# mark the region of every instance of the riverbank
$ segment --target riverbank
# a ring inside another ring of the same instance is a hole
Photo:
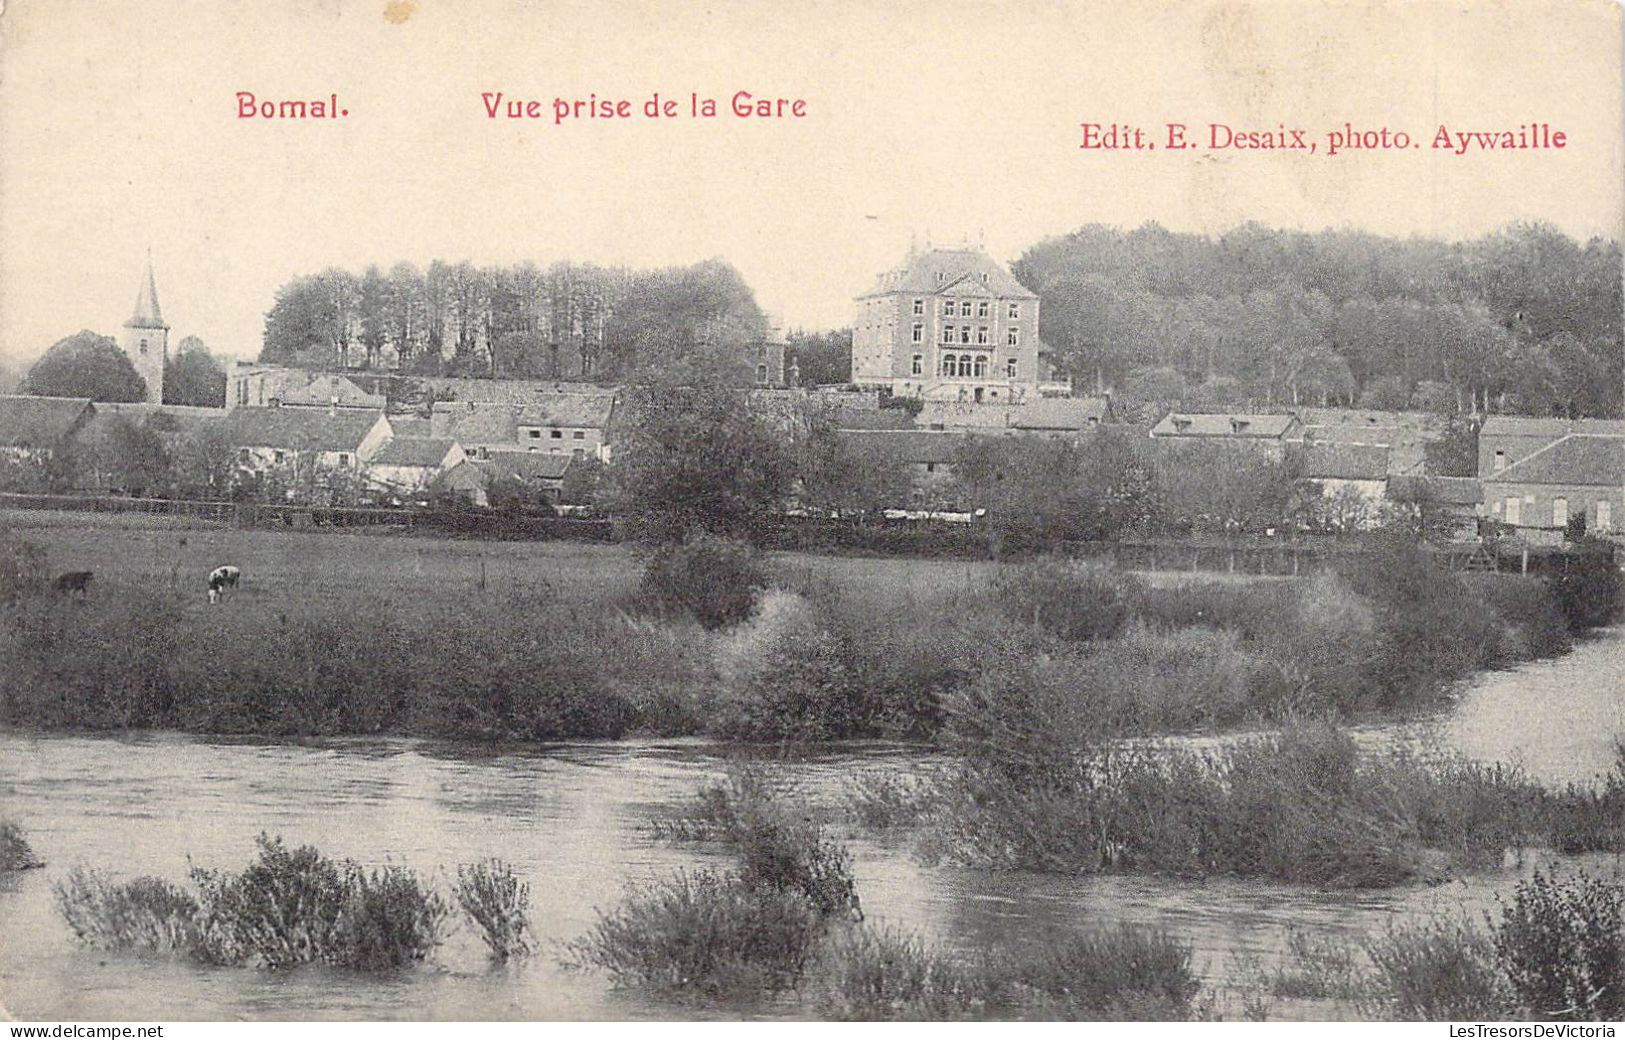
[[[49,524],[10,530],[11,543],[37,545],[47,562],[41,571],[94,570],[88,596],[19,595],[0,641],[0,723],[44,729],[159,729],[253,735],[397,735],[490,741],[704,734],[738,740],[932,739],[965,698],[996,701],[1048,690],[1104,735],[1141,735],[1264,725],[1300,717],[1395,718],[1439,708],[1449,684],[1475,672],[1565,652],[1585,622],[1557,585],[1507,576],[1452,575],[1416,551],[1369,555],[1347,575],[1276,581],[1179,581],[1054,560],[1007,564],[775,555],[754,563],[762,591],[731,625],[658,602],[641,583],[644,560],[619,546],[339,538],[263,532],[154,530]],[[223,561],[240,567],[244,582],[219,606],[206,602],[198,577]],[[667,576],[673,586],[706,589],[705,571]]]

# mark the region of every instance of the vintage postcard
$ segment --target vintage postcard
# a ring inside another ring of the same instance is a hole
[[[5,0],[0,6],[0,1008],[15,1036],[183,1036],[192,1022],[883,1021],[1444,1022],[1557,1022],[1586,1037],[1625,1017],[1625,440],[1621,238],[1625,209],[1621,6],[1602,0],[935,0],[594,0]]]

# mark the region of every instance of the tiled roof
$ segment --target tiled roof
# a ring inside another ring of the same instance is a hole
[[[450,439],[394,436],[383,444],[369,461],[374,465],[437,467],[441,465],[457,443]]]
[[[295,369],[267,376],[266,398],[276,400],[285,405],[326,407],[336,403],[340,407],[375,409],[384,408],[385,400],[382,396],[368,393],[344,376],[331,373],[310,373]]]
[[[93,414],[94,410],[90,399],[16,395],[0,396],[0,444],[15,447],[50,447],[58,443],[88,414]]]
[[[1563,437],[1504,469],[1482,478],[1485,483],[1510,483],[1605,486],[1617,489],[1625,485],[1625,435],[1602,435],[1580,434]]]
[[[1389,469],[1389,450],[1384,446],[1337,443],[1311,442],[1305,444],[1303,455],[1302,476],[1309,479],[1333,479],[1379,481],[1386,479]]]
[[[1560,437],[1572,434],[1588,434],[1608,436],[1625,436],[1625,421],[1605,419],[1568,419],[1494,415],[1487,418],[1480,432],[1480,436],[1545,436]]]
[[[516,412],[514,406],[490,403],[450,401],[435,403],[431,419],[432,435],[453,438],[465,446],[517,443]]]
[[[446,490],[469,490],[484,489],[491,474],[489,468],[465,460],[445,470],[432,482],[435,488]]]
[[[862,298],[898,292],[915,292],[924,295],[934,294],[947,288],[967,277],[973,278],[999,296],[1036,299],[1036,295],[1025,288],[1000,264],[981,249],[932,249],[908,257],[896,268],[883,274]]]
[[[523,480],[546,479],[562,479],[573,462],[573,455],[558,453],[519,451],[490,451],[488,459],[481,460],[497,473],[518,477]]]
[[[913,430],[869,430],[844,432],[840,435],[849,445],[873,448],[889,452],[897,462],[917,464],[940,464],[951,463],[966,439],[966,434],[948,432]]]
[[[431,420],[414,415],[396,414],[390,414],[389,419],[393,435],[398,438],[405,437],[424,438],[433,436]]]
[[[1296,416],[1287,414],[1206,413],[1172,413],[1153,426],[1152,437],[1224,437],[1281,438],[1290,430],[1296,421]]]
[[[1103,397],[1082,397],[1078,398],[1041,398],[1029,401],[1013,408],[1010,413],[1010,425],[1019,429],[1048,430],[1081,430],[1105,422],[1109,408],[1109,401]]]
[[[382,412],[354,409],[325,410],[313,408],[255,407],[240,407],[229,411],[223,425],[231,442],[235,447],[268,447],[307,451],[355,451],[382,416]]]
[[[519,425],[553,427],[594,428],[603,429],[608,427],[616,399],[610,394],[541,393],[529,402],[518,407],[516,420]]]

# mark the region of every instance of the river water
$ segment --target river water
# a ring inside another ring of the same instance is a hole
[[[0,815],[18,820],[48,868],[0,876],[0,999],[11,1016],[24,1019],[614,1019],[807,1014],[793,1002],[753,1007],[688,1005],[612,988],[603,977],[560,968],[557,945],[580,934],[633,883],[663,878],[676,869],[723,863],[703,849],[657,841],[649,826],[724,768],[726,750],[699,742],[628,742],[499,752],[405,740],[273,744],[157,734],[126,738],[0,733]],[[286,972],[196,967],[174,958],[88,950],[77,946],[52,906],[50,883],[78,863],[128,876],[150,873],[180,880],[190,865],[237,869],[253,855],[253,839],[263,831],[365,863],[397,862],[432,873],[486,857],[502,857],[531,886],[533,926],[550,948],[520,964],[492,969],[467,927],[453,936],[432,964],[379,978],[316,967]],[[1019,944],[1047,931],[1073,931],[1128,921],[1157,924],[1190,940],[1223,1008],[1253,963],[1269,966],[1279,957],[1289,928],[1357,942],[1399,915],[1482,913],[1534,865],[1527,859],[1450,883],[1367,892],[1327,892],[1231,879],[1088,878],[983,872],[920,864],[908,851],[849,833],[861,897],[870,920],[918,931],[947,947],[967,949]],[[1613,741],[1625,737],[1625,638],[1613,629],[1560,659],[1478,677],[1446,719],[1366,738],[1427,736],[1478,758],[1517,762],[1543,781],[1586,781],[1611,767]],[[845,835],[839,808],[846,779],[864,769],[921,768],[927,757],[908,747],[857,746],[813,756],[785,768]],[[1275,1006],[1282,1017],[1347,1016],[1348,1010],[1299,1001]],[[1619,857],[1587,857],[1591,870],[1618,871]]]

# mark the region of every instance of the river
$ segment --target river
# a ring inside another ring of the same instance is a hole
[[[10,1015],[24,1020],[359,1019],[611,1019],[806,1014],[794,1001],[751,1007],[679,1005],[559,967],[557,945],[588,930],[597,908],[617,902],[628,883],[662,878],[675,869],[722,863],[706,850],[656,841],[649,825],[722,770],[726,749],[700,742],[581,744],[502,752],[408,740],[333,740],[304,744],[233,741],[166,734],[127,737],[0,733],[0,815],[18,820],[48,868],[0,876],[0,998]],[[190,866],[236,868],[247,862],[262,831],[369,864],[395,862],[432,872],[491,856],[507,860],[532,889],[534,929],[550,946],[523,963],[492,969],[467,927],[452,937],[433,964],[379,978],[316,967],[286,972],[196,967],[177,959],[79,948],[53,908],[50,883],[78,863],[128,876],[154,874],[180,880]],[[860,893],[870,920],[916,930],[949,947],[968,949],[1023,943],[1048,930],[1076,930],[1125,921],[1156,923],[1192,941],[1208,984],[1225,994],[1244,976],[1247,961],[1273,965],[1289,928],[1356,941],[1399,915],[1481,913],[1533,866],[1527,859],[1443,885],[1336,893],[1224,878],[1197,883],[1134,877],[1087,878],[984,872],[921,864],[904,850],[850,833]],[[1462,690],[1456,710],[1436,722],[1367,733],[1367,739],[1427,735],[1474,757],[1518,763],[1538,778],[1555,783],[1588,780],[1611,766],[1613,741],[1625,738],[1625,640],[1617,628],[1587,641],[1566,657],[1481,676]],[[854,746],[817,754],[786,768],[846,835],[838,808],[845,779],[858,770],[920,766],[924,755],[908,747]],[[1274,1008],[1283,1017],[1347,1016],[1347,1009],[1301,1001]],[[1592,870],[1619,871],[1619,857],[1587,857]]]

